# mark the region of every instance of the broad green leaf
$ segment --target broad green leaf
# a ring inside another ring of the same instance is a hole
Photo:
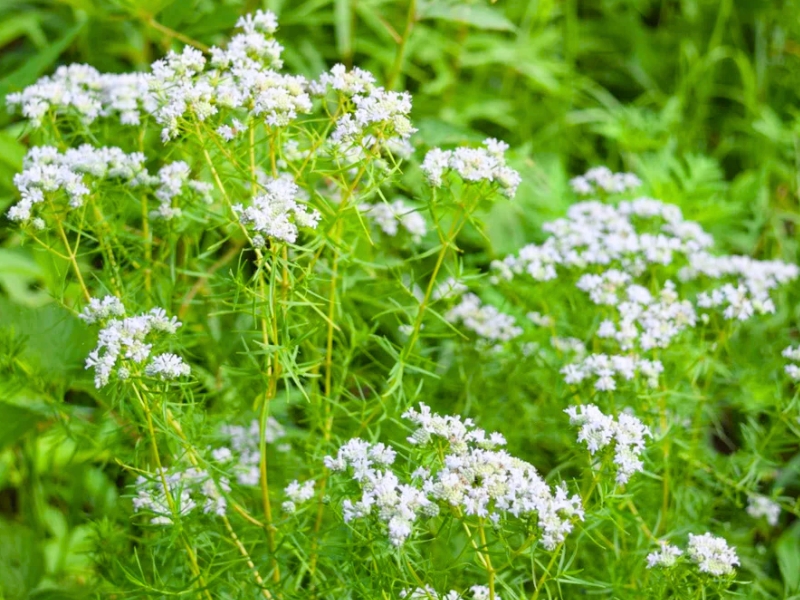
[[[10,42],[24,35],[39,49],[48,44],[40,25],[41,14],[36,12],[31,11],[12,15],[4,17],[0,24],[0,46],[4,46]]]
[[[0,402],[0,448],[5,447],[15,442],[31,429],[43,416],[20,406],[4,402]]]
[[[6,132],[0,132],[0,161],[9,166],[14,172],[21,171],[23,158],[26,152],[26,147]]]
[[[44,563],[43,556],[35,535],[31,529],[21,525],[0,521],[0,581],[0,596],[7,600],[23,600],[28,598],[31,590],[36,587],[44,572]]]
[[[447,4],[437,3],[423,6],[419,12],[418,19],[435,19],[442,20],[470,25],[479,29],[503,31],[515,31],[515,25],[504,16],[499,10],[483,5]]]
[[[84,26],[85,22],[80,22],[71,28],[62,36],[29,59],[20,67],[0,80],[0,103],[5,104],[4,97],[9,93],[20,89],[35,82],[39,77],[52,67],[59,57],[75,38]]]
[[[0,314],[2,318],[0,325],[3,329],[12,331],[16,336],[22,336],[25,345],[22,359],[42,377],[55,382],[72,376],[74,372],[81,371],[86,356],[93,346],[93,333],[75,316],[69,311],[55,304],[50,304],[36,308],[20,306],[0,297]]]
[[[792,528],[784,532],[779,539],[775,549],[779,568],[785,584],[785,591],[788,593],[794,593],[800,591],[800,528],[796,524]]]

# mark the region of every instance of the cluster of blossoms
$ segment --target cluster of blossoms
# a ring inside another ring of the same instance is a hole
[[[291,243],[296,241],[298,233],[298,226],[315,229],[320,219],[320,213],[313,209],[309,209],[298,201],[301,195],[301,191],[297,184],[288,177],[281,177],[264,183],[265,191],[254,198],[251,205],[246,208],[239,204],[233,206],[234,212],[239,215],[241,224],[257,232],[252,241],[257,248],[266,245],[265,236]]]
[[[131,369],[146,363],[144,370],[145,375],[163,380],[172,380],[190,374],[190,368],[178,355],[167,353],[151,356],[153,343],[147,339],[153,333],[174,335],[182,324],[174,317],[168,318],[163,308],[155,308],[146,313],[130,317],[125,317],[125,307],[119,299],[113,296],[106,296],[103,300],[91,299],[90,303],[79,316],[88,324],[101,323],[103,326],[99,334],[97,347],[89,355],[86,361],[86,369],[95,368],[95,384],[98,389],[107,384],[116,367],[116,376],[121,381],[127,380],[132,374]]]
[[[400,482],[399,478],[390,468],[396,457],[395,450],[381,443],[373,444],[360,439],[352,439],[340,448],[336,457],[327,456],[324,460],[325,466],[332,471],[343,471],[351,468],[353,479],[362,486],[362,497],[355,503],[348,499],[343,502],[344,521],[349,522],[355,519],[368,517],[373,511],[377,513],[379,519],[387,525],[390,541],[397,546],[402,545],[412,532],[412,527],[420,513],[432,516],[438,514],[438,506],[431,502],[423,491],[412,485]]]
[[[229,445],[217,448],[212,451],[212,457],[216,462],[225,464],[228,471],[236,476],[238,484],[246,486],[258,486],[260,482],[260,465],[261,455],[259,446],[260,438],[260,428],[258,420],[253,420],[248,426],[234,425],[226,425],[221,428],[220,434],[227,439]],[[268,417],[264,433],[266,444],[273,444],[286,436],[285,428],[273,417]],[[285,445],[280,445],[276,448],[280,451],[288,451],[289,447]]]
[[[650,431],[638,418],[626,413],[620,414],[616,421],[610,416],[603,414],[594,404],[577,407],[570,407],[564,411],[569,415],[571,424],[580,426],[578,438],[579,442],[585,442],[592,455],[610,445],[612,441],[616,444],[613,461],[618,469],[616,478],[617,484],[625,485],[634,473],[642,471],[644,466],[640,457],[645,448],[644,438],[652,435]]]
[[[387,236],[394,237],[398,234],[400,226],[407,231],[414,241],[418,242],[427,232],[427,224],[424,218],[416,209],[409,205],[402,199],[397,199],[390,203],[361,204],[358,210],[367,215]]]
[[[579,384],[589,377],[595,377],[594,386],[598,391],[612,391],[618,388],[616,375],[627,381],[633,380],[639,374],[646,378],[647,385],[652,388],[658,387],[658,379],[664,368],[661,361],[638,358],[632,356],[597,354],[591,354],[565,366],[560,371],[564,376],[565,382],[569,384]]]
[[[706,533],[702,535],[689,534],[689,542],[686,554],[698,567],[701,572],[717,577],[725,576],[733,574],[739,562],[735,549],[728,546],[725,539]],[[678,547],[662,542],[659,550],[651,553],[647,556],[648,568],[660,567],[665,568],[673,567],[684,553]]]
[[[779,504],[773,500],[764,496],[757,495],[749,497],[748,502],[747,513],[755,519],[766,518],[768,524],[774,527],[778,524],[781,512],[781,508]]]
[[[213,130],[225,141],[230,141],[259,121],[271,127],[284,127],[313,108],[311,94],[323,95],[330,88],[348,97],[349,108],[338,119],[330,140],[334,146],[370,148],[380,143],[405,143],[415,130],[410,122],[411,100],[410,94],[389,91],[374,85],[374,76],[359,69],[348,72],[339,64],[312,83],[303,77],[280,73],[282,48],[272,37],[278,26],[276,16],[267,10],[240,18],[236,26],[242,31],[231,38],[226,48],[211,47],[209,58],[189,46],[153,63],[150,72],[124,75],[102,74],[84,64],[60,68],[53,77],[43,79],[19,93],[10,95],[8,103],[12,109],[18,109],[36,126],[41,126],[48,115],[74,114],[86,124],[100,117],[118,116],[122,124],[139,125],[144,118],[151,118],[162,127],[161,135],[164,143],[178,137],[183,129],[195,129],[213,117],[217,117]]]
[[[35,206],[55,197],[57,191],[67,195],[69,206],[74,209],[81,207],[92,192],[93,185],[100,181],[117,180],[132,188],[147,188],[153,191],[161,206],[154,216],[169,219],[180,214],[180,209],[171,207],[173,200],[180,195],[193,191],[206,197],[211,189],[208,184],[190,179],[190,168],[185,162],[178,161],[164,165],[155,176],[150,174],[144,166],[146,158],[139,152],[128,154],[116,147],[93,147],[87,144],[61,152],[55,147],[45,146],[31,148],[24,159],[22,172],[14,176],[14,182],[21,195],[20,201],[9,209],[8,216],[11,221],[32,222],[35,227],[41,229],[46,225],[42,219],[33,217],[33,210]]]
[[[455,323],[461,322],[468,329],[472,331],[491,346],[507,342],[521,335],[523,331],[516,323],[514,317],[500,312],[495,306],[483,304],[476,294],[466,293],[462,297],[460,302],[446,313],[445,318],[448,322]]]
[[[302,113],[309,112],[312,107],[307,81],[301,77],[283,75],[273,70],[282,66],[280,56],[283,48],[270,36],[278,28],[274,13],[258,11],[239,20],[237,25],[243,32],[233,36],[226,49],[210,48],[210,62],[197,50],[187,47],[180,53],[170,52],[165,58],[154,63],[149,73],[120,75],[102,74],[83,64],[60,68],[53,77],[43,79],[21,92],[10,96],[9,106],[17,108],[37,126],[41,125],[48,114],[76,114],[85,124],[99,117],[119,116],[122,124],[138,125],[144,116],[150,116],[162,126],[162,139],[166,141],[178,136],[181,122],[195,119],[202,122],[222,109],[246,111],[255,118],[261,118],[269,125],[285,125]]]
[[[611,205],[595,200],[578,203],[570,207],[567,217],[545,224],[544,229],[551,235],[544,243],[525,246],[517,254],[493,263],[494,281],[509,280],[524,273],[536,281],[549,281],[558,277],[558,268],[578,271],[577,287],[588,294],[591,301],[601,307],[612,307],[615,314],[602,320],[595,336],[610,341],[623,352],[634,352],[629,356],[594,355],[561,370],[568,383],[577,383],[592,375],[596,375],[595,387],[599,390],[615,390],[614,373],[630,380],[638,370],[648,379],[649,386],[657,386],[658,374],[664,370],[660,362],[641,359],[635,352],[668,347],[680,333],[709,318],[705,313],[698,318],[697,309],[719,308],[724,318],[744,320],[755,314],[774,312],[774,305],[769,296],[770,290],[797,277],[798,267],[778,261],[759,261],[739,256],[716,256],[708,252],[714,241],[697,223],[685,220],[677,207],[649,198],[639,198]],[[649,267],[676,265],[680,282],[690,282],[700,279],[723,280],[722,284],[697,294],[696,302],[681,297],[675,282],[668,280],[654,291],[638,282],[653,281]],[[580,181],[593,182],[610,193],[619,191],[614,182],[625,188],[626,175],[615,175],[606,170],[593,170]]]
[[[58,67],[54,75],[44,77],[21,92],[9,94],[6,99],[9,109],[18,110],[28,119],[34,127],[41,127],[46,116],[75,114],[85,123],[89,123],[99,117],[108,117],[117,115],[121,123],[127,125],[139,125],[141,100],[147,94],[148,86],[147,77],[142,73],[124,74],[101,74],[91,66],[79,64]]]
[[[789,346],[782,351],[782,356],[795,363],[800,363],[800,346],[797,347]],[[785,366],[785,373],[794,381],[800,381],[800,366],[797,364],[789,364]]]
[[[488,138],[484,142],[485,148],[473,148],[463,147],[452,150],[432,149],[426,155],[421,167],[423,172],[432,186],[436,188],[443,186],[445,175],[450,172],[456,173],[463,181],[473,183],[480,182],[497,183],[502,193],[509,198],[513,198],[521,181],[519,173],[506,164],[505,155],[508,145],[492,138]]]
[[[668,280],[655,298],[644,286],[633,284],[625,289],[625,300],[614,302],[618,312],[616,321],[608,319],[602,321],[597,331],[597,337],[615,340],[622,350],[629,350],[637,346],[644,351],[656,348],[667,348],[673,339],[685,329],[696,325],[697,317],[693,304],[687,300],[680,300],[673,282]],[[592,277],[585,275],[578,281],[579,288],[582,284],[588,284],[586,289],[590,289],[596,284],[588,282],[585,278]],[[589,293],[595,293],[596,288]]]
[[[422,448],[438,437],[449,445],[437,469],[431,470],[421,466],[412,475],[413,484],[401,483],[398,477],[390,468],[395,459],[395,451],[384,444],[374,444],[358,439],[351,440],[339,449],[337,457],[325,457],[325,466],[334,471],[351,470],[353,479],[362,487],[362,498],[354,503],[348,499],[343,503],[345,521],[366,517],[374,512],[388,526],[390,539],[394,545],[401,545],[411,534],[414,521],[421,515],[434,516],[439,513],[439,502],[451,506],[460,513],[498,521],[506,514],[521,518],[536,514],[543,547],[553,550],[573,528],[573,520],[584,518],[579,496],[569,497],[565,486],[559,486],[553,492],[533,466],[499,449],[506,441],[499,433],[486,434],[469,419],[434,414],[422,403],[419,410],[410,409],[403,416],[418,427],[408,441]]]
[[[476,585],[470,588],[471,596],[464,595],[454,591],[450,591],[442,595],[438,593],[430,586],[423,588],[418,587],[413,589],[401,591],[399,595],[401,599],[416,600],[464,600],[469,597],[475,600],[489,600],[491,596],[488,586]],[[494,594],[494,600],[502,600],[501,596]]]
[[[202,508],[202,513],[223,516],[227,509],[227,501],[221,492],[230,492],[230,487],[227,479],[222,478],[217,482],[204,470],[192,467],[187,469],[169,472],[165,469],[156,473],[151,479],[140,475],[136,482],[137,495],[132,499],[135,512],[144,512],[152,515],[150,522],[155,525],[172,525],[175,519],[183,517],[196,510]]]
[[[314,487],[315,483],[312,479],[301,484],[297,480],[293,480],[284,490],[288,500],[282,503],[282,508],[284,512],[291,514],[297,511],[297,504],[306,502],[314,496]]]
[[[577,194],[588,195],[596,193],[601,191],[609,194],[622,193],[636,189],[641,186],[641,180],[635,175],[631,173],[614,173],[606,167],[601,166],[590,169],[584,175],[576,177],[570,180],[570,184],[572,188]]]

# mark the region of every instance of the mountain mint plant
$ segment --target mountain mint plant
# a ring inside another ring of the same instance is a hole
[[[639,176],[598,167],[572,179],[567,214],[545,223],[540,236],[506,256],[495,251],[485,222],[529,191],[524,158],[499,139],[431,149],[417,140],[411,93],[382,87],[378,75],[340,65],[312,77],[284,72],[276,15],[260,11],[239,19],[238,30],[223,48],[173,50],[143,73],[103,74],[85,65],[65,66],[6,100],[26,121],[30,148],[15,182],[19,194],[6,215],[20,237],[59,266],[63,305],[80,319],[81,335],[96,346],[85,354],[84,393],[96,410],[63,422],[83,444],[105,445],[100,473],[119,482],[114,513],[91,521],[95,534],[87,577],[107,597],[474,599],[755,597],[763,560],[758,545],[782,519],[800,515],[779,474],[782,438],[800,435],[796,389],[800,353],[780,328],[786,286],[797,285],[797,265],[723,252],[710,234],[673,204],[656,199]],[[733,370],[743,367],[739,350],[757,322],[773,329],[759,352],[785,365],[785,372],[763,372],[775,389],[768,419],[726,413],[725,397],[739,392]],[[734,418],[753,427],[739,432]]]

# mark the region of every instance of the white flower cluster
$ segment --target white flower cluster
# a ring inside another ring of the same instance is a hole
[[[433,437],[441,438],[449,444],[449,450],[443,459],[441,468],[435,473],[419,472],[423,490],[433,498],[458,508],[468,515],[475,515],[497,521],[504,515],[522,518],[536,513],[541,534],[541,543],[547,550],[553,550],[572,529],[574,519],[583,519],[583,511],[579,495],[569,497],[565,485],[559,486],[552,491],[533,465],[521,460],[498,448],[506,443],[505,437],[497,433],[488,434],[475,426],[471,419],[464,419],[454,416],[442,416],[432,413],[427,405],[421,404],[419,410],[410,409],[403,416],[416,424],[418,428],[407,440],[411,443],[422,446],[430,442]]]
[[[80,316],[87,324],[101,323],[103,326],[99,334],[97,347],[90,353],[86,361],[86,369],[95,368],[95,384],[98,389],[107,385],[114,370],[119,380],[124,381],[131,376],[131,368],[147,363],[144,369],[145,375],[165,380],[174,379],[191,374],[189,366],[177,355],[169,353],[151,356],[153,343],[147,339],[153,333],[174,335],[182,324],[174,317],[168,318],[163,308],[155,308],[146,313],[130,317],[125,317],[125,308],[119,299],[109,295],[102,300],[92,299]]]
[[[468,291],[468,287],[463,283],[453,277],[449,277],[434,288],[431,295],[432,300],[436,301],[459,297]]]
[[[373,444],[360,439],[351,440],[341,447],[335,457],[326,456],[325,466],[334,471],[351,470],[353,479],[362,487],[362,498],[355,503],[348,499],[343,504],[345,522],[375,514],[388,526],[390,542],[399,546],[411,535],[414,522],[421,516],[435,516],[439,511],[438,501],[457,508],[465,514],[486,517],[496,521],[506,514],[521,518],[537,514],[543,547],[553,550],[573,528],[573,519],[583,519],[583,512],[579,496],[568,497],[566,488],[561,486],[552,491],[533,466],[497,448],[505,444],[503,436],[497,433],[487,434],[468,419],[434,414],[422,403],[419,410],[410,409],[403,416],[418,426],[408,442],[424,447],[435,436],[450,444],[438,470],[432,472],[420,466],[412,475],[415,485],[400,482],[398,476],[390,468],[395,459],[395,450],[381,443]]]
[[[317,81],[311,82],[310,89],[313,94],[319,96],[323,96],[330,88],[349,97],[356,95],[361,95],[368,94],[374,90],[376,81],[372,74],[357,67],[348,72],[346,68],[343,64],[336,64],[329,72],[321,74]]]
[[[223,477],[216,483],[206,471],[192,467],[187,469],[169,472],[165,469],[149,478],[142,476],[138,477],[136,482],[137,494],[133,499],[134,512],[145,512],[152,515],[151,523],[155,525],[173,525],[176,518],[181,518],[202,507],[202,513],[223,516],[227,509],[227,502],[221,491],[230,492],[230,487],[227,480]],[[163,485],[166,480],[166,491]]]
[[[408,232],[415,241],[419,241],[427,232],[427,225],[423,216],[414,208],[401,199],[396,199],[391,203],[381,202],[374,204],[362,204],[358,207],[361,212],[365,214],[387,235],[393,237],[397,235],[400,226]]]
[[[259,421],[255,419],[248,426],[234,425],[226,425],[222,427],[220,433],[229,440],[230,447],[226,446],[217,448],[212,451],[212,456],[215,461],[221,463],[233,463],[226,466],[230,472],[236,475],[237,482],[241,485],[254,487],[260,485],[260,462],[261,456],[259,447],[260,435]],[[265,440],[267,444],[273,444],[287,435],[282,425],[274,417],[268,417],[265,429]],[[289,449],[285,446],[279,446],[277,450],[282,451]]]
[[[590,377],[595,376],[594,387],[599,391],[612,391],[617,389],[617,376],[630,382],[638,373],[646,378],[647,385],[652,388],[657,388],[659,375],[663,372],[664,368],[660,361],[621,355],[592,354],[563,367],[560,372],[564,375],[565,382],[569,384],[578,384]]]
[[[555,320],[551,316],[535,311],[531,311],[526,314],[526,316],[535,326],[547,328],[551,327],[555,324]]]
[[[647,557],[647,568],[652,568],[656,567],[665,568],[670,568],[676,564],[679,558],[683,555],[683,551],[676,546],[661,541],[659,550],[651,552]]]
[[[636,346],[645,351],[655,348],[667,348],[673,339],[685,329],[696,325],[697,317],[693,304],[687,300],[680,300],[673,282],[668,280],[655,298],[646,288],[635,284],[627,287],[625,301],[615,302],[618,313],[618,322],[607,319],[600,324],[596,335],[601,338],[614,339],[622,350],[630,350]]]
[[[570,185],[575,192],[582,195],[587,195],[602,191],[609,194],[621,193],[638,188],[642,183],[640,179],[635,175],[631,173],[614,173],[606,167],[603,166],[590,169],[584,175],[576,177],[570,180]]]
[[[162,127],[162,139],[166,141],[177,136],[182,120],[192,117],[202,121],[224,109],[245,111],[254,118],[262,118],[268,125],[283,126],[312,108],[311,99],[306,90],[308,83],[304,77],[280,74],[282,47],[270,36],[278,28],[274,13],[258,11],[240,18],[237,25],[243,32],[234,36],[225,49],[211,48],[209,62],[199,50],[188,47],[179,53],[172,52],[152,65],[150,73],[119,75],[101,74],[90,67],[78,65],[60,68],[53,77],[46,77],[22,92],[9,96],[9,106],[16,107],[38,127],[48,113],[60,114],[74,111],[87,124],[100,116],[119,115],[122,124],[139,125],[142,115],[151,115]]]
[[[315,483],[312,479],[301,484],[295,479],[283,490],[289,500],[283,502],[282,507],[283,511],[289,514],[296,512],[297,508],[297,504],[306,502],[314,496],[314,487]]]
[[[774,527],[778,524],[781,512],[781,508],[779,504],[773,500],[764,496],[757,495],[749,497],[748,502],[747,513],[755,519],[766,518],[768,524]]]
[[[296,241],[298,234],[298,226],[312,228],[316,228],[320,218],[320,213],[313,209],[309,209],[298,201],[301,195],[299,186],[289,177],[285,176],[266,182],[265,191],[254,198],[251,206],[245,207],[239,204],[233,206],[234,212],[239,215],[240,222],[257,233],[253,240],[255,246],[262,246],[266,243],[264,236],[292,243]]]
[[[800,346],[795,347],[789,346],[782,351],[782,356],[795,363],[800,363]],[[785,372],[793,381],[800,381],[800,366],[797,364],[789,364],[785,366]]]
[[[443,185],[445,175],[449,172],[455,172],[464,182],[496,182],[500,187],[501,192],[509,198],[513,198],[521,181],[519,173],[507,165],[505,159],[505,152],[508,148],[507,144],[489,137],[484,142],[485,148],[476,148],[462,147],[452,150],[432,149],[426,155],[421,167],[423,172],[432,186],[437,188]]]
[[[616,421],[610,416],[603,414],[596,405],[591,404],[578,407],[569,407],[564,411],[569,415],[571,424],[580,426],[578,442],[585,442],[592,455],[610,445],[613,440],[615,444],[614,463],[618,468],[616,482],[622,485],[626,484],[634,473],[642,471],[644,466],[640,457],[645,448],[644,437],[651,437],[651,432],[638,418],[626,413],[620,414]]]
[[[545,224],[544,229],[552,235],[542,244],[525,246],[517,254],[493,263],[494,281],[513,279],[516,275],[525,273],[538,282],[556,279],[558,267],[583,272],[577,281],[577,287],[586,292],[596,305],[614,308],[613,317],[601,321],[596,337],[615,342],[620,350],[634,352],[631,356],[596,355],[562,370],[568,383],[577,383],[593,374],[598,376],[594,386],[601,391],[615,389],[614,372],[629,380],[640,371],[654,388],[663,368],[660,362],[641,360],[635,352],[668,347],[682,331],[697,326],[697,308],[722,308],[723,318],[744,320],[755,314],[773,312],[775,308],[769,296],[770,290],[797,277],[797,266],[775,261],[759,261],[739,256],[714,256],[708,252],[714,241],[697,223],[685,220],[677,207],[649,198],[639,198],[612,205],[596,201],[581,202],[570,207],[567,217]],[[686,283],[701,278],[734,280],[713,290],[699,293],[696,304],[680,295],[676,284],[668,279],[656,292],[636,282],[638,278],[650,282],[648,267],[673,265],[680,258],[678,277]],[[593,171],[590,181],[613,181],[608,172]]]
[[[34,127],[41,127],[47,115],[76,115],[83,123],[89,123],[99,117],[118,116],[121,123],[127,125],[139,125],[141,102],[147,93],[148,83],[146,75],[142,73],[120,74],[101,74],[91,66],[80,64],[74,64],[67,66],[60,66],[53,75],[44,77],[21,92],[9,94],[6,99],[9,109],[17,109],[28,119]]]
[[[734,573],[734,567],[740,564],[734,548],[728,546],[725,539],[706,533],[702,535],[689,534],[689,543],[686,553],[693,562],[698,566],[700,571],[716,577],[725,576]],[[660,567],[665,568],[673,567],[684,553],[676,546],[661,542],[660,550],[652,552],[647,556],[648,568]]]
[[[43,203],[57,192],[66,193],[70,208],[80,208],[92,191],[91,185],[95,182],[105,180],[119,180],[133,188],[147,187],[152,189],[160,202],[160,208],[153,216],[170,219],[180,214],[180,209],[171,207],[173,199],[191,190],[206,195],[209,189],[203,183],[191,180],[189,166],[180,160],[163,166],[155,176],[150,174],[144,166],[146,158],[140,152],[128,154],[115,147],[96,147],[86,144],[76,148],[71,148],[62,153],[52,146],[43,146],[31,148],[24,159],[22,172],[14,176],[14,183],[21,195],[20,201],[8,210],[9,220],[26,222],[32,219],[34,206]],[[38,229],[46,226],[40,218],[33,218],[33,223]]]
[[[395,459],[395,451],[381,443],[373,444],[360,439],[352,439],[340,448],[336,457],[326,456],[324,462],[327,468],[334,471],[343,471],[350,468],[353,474],[353,479],[362,486],[362,498],[354,503],[348,499],[343,502],[343,513],[345,522],[367,517],[374,512],[387,526],[391,543],[396,546],[402,545],[412,532],[412,526],[420,514],[434,515],[438,513],[438,507],[428,499],[423,491],[409,484],[401,483],[398,477],[390,468]]]
[[[699,535],[689,534],[689,542],[687,552],[690,557],[698,566],[700,571],[715,576],[731,575],[734,571],[734,567],[740,564],[735,549],[729,546],[724,538],[714,536],[709,533]]]
[[[487,586],[475,585],[470,588],[471,596],[467,596],[451,590],[443,595],[438,593],[430,586],[408,590],[404,590],[400,592],[400,598],[411,600],[462,600],[470,597],[474,600],[490,600],[490,591]],[[502,600],[500,595],[495,594],[494,600]]]
[[[467,293],[462,296],[460,303],[449,310],[445,315],[445,319],[451,323],[461,323],[491,345],[505,343],[517,337],[523,333],[523,329],[517,326],[514,317],[503,313],[493,306],[489,305],[484,305],[476,294]]]
[[[351,99],[356,109],[352,112],[347,112],[337,119],[335,128],[330,139],[332,145],[346,148],[353,146],[367,148],[379,143],[407,141],[416,130],[412,125],[409,117],[412,105],[411,95],[407,92],[398,93],[378,87],[370,89],[366,94],[354,94]]]

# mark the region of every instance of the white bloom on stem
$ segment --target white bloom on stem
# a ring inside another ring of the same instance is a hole
[[[773,527],[777,525],[780,517],[781,509],[780,504],[765,496],[756,495],[749,497],[748,502],[747,513],[754,518],[758,519],[762,517],[766,518],[767,522]]]
[[[644,437],[652,437],[649,429],[638,419],[632,415],[625,413],[620,414],[616,421],[610,416],[603,414],[596,405],[590,404],[564,409],[570,418],[570,424],[580,426],[578,441],[585,442],[592,455],[610,445],[613,439],[615,444],[614,463],[617,467],[616,482],[622,485],[628,482],[632,474],[643,471],[643,463],[640,457],[645,448]]]
[[[682,556],[683,552],[680,548],[665,542],[660,542],[660,549],[647,555],[648,568],[653,568],[657,567],[664,568],[669,568],[675,565],[678,559]]]
[[[423,161],[421,168],[431,186],[437,188],[443,185],[445,175],[449,172],[454,172],[465,182],[475,183],[484,182],[497,183],[503,194],[510,198],[514,197],[521,180],[518,172],[507,166],[504,154],[509,145],[491,138],[484,140],[484,148],[476,148],[462,147],[451,150],[444,150],[437,148],[430,150]]]
[[[294,244],[298,235],[298,227],[316,228],[321,215],[314,209],[309,209],[298,201],[300,197],[300,189],[290,177],[281,177],[270,181],[265,184],[265,191],[254,198],[251,205],[246,208],[239,204],[232,207],[238,215],[241,223],[261,235]]]
[[[707,533],[700,535],[690,534],[687,552],[692,560],[698,565],[700,571],[715,576],[723,576],[732,574],[740,563],[736,553],[735,548],[729,547],[725,539]]]

